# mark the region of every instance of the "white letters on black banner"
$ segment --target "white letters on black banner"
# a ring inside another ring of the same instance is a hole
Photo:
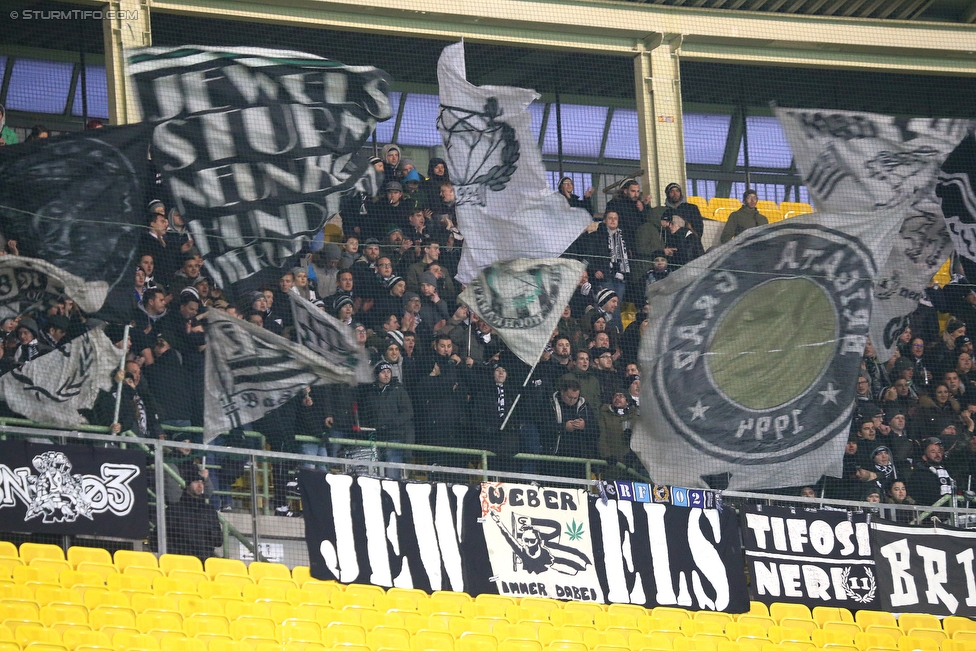
[[[485,594],[544,597],[601,603],[631,603],[649,607],[663,605],[741,613],[749,609],[736,515],[731,511],[599,499],[580,490],[493,483],[476,486],[416,483],[304,471],[300,475],[311,571],[315,578],[344,582]]]
[[[775,602],[802,603],[810,607],[821,606],[842,607],[850,609],[878,609],[876,570],[869,541],[867,515],[828,510],[805,510],[749,505],[742,509],[742,524],[743,544],[751,578],[751,597],[768,604]]]
[[[927,613],[942,616],[955,615],[969,617],[976,617],[976,569],[974,565],[974,549],[976,545],[976,532],[947,528],[914,527],[884,522],[872,522],[871,527],[871,541],[876,551],[880,604],[883,609],[893,613]]]

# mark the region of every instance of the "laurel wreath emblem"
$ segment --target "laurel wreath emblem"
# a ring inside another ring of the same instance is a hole
[[[844,586],[844,590],[846,595],[857,603],[864,604],[871,602],[876,594],[876,582],[873,574],[870,568],[865,568],[865,570],[871,586],[868,592],[863,596],[854,591],[849,585],[848,581],[851,571],[851,567],[847,566],[842,573],[842,582]]]

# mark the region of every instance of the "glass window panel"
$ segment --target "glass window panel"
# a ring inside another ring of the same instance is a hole
[[[392,140],[393,131],[396,120],[396,114],[399,109],[401,92],[391,92],[389,95],[393,114],[388,120],[378,123],[375,132],[378,143],[390,143]]]
[[[580,156],[598,158],[608,107],[563,104],[561,108],[562,148],[564,156]],[[553,104],[550,111],[542,152],[546,155],[558,155],[558,146],[556,108]]]
[[[716,165],[721,164],[731,119],[730,115],[724,115],[685,113],[683,117],[683,129],[685,144],[686,163]]]
[[[746,125],[748,132],[750,167],[761,167],[786,169],[790,167],[792,160],[792,152],[784,133],[778,120],[773,117],[747,116]],[[737,166],[745,166],[743,148],[740,144]]]
[[[88,106],[88,116],[92,117],[108,119],[109,115],[107,83],[105,66],[86,65],[86,83]],[[76,88],[72,111],[73,115],[82,116],[81,79],[79,78]]]
[[[6,99],[6,109],[40,113],[59,114],[64,111],[69,90],[73,67],[72,63],[47,61],[19,58],[14,63]]]
[[[439,109],[439,97],[435,95],[409,93],[404,104],[404,113],[397,138],[398,144],[430,147],[443,144],[440,134],[436,127],[436,121]]]
[[[587,188],[593,187],[593,177],[591,173],[564,171],[563,176],[568,176],[573,180],[574,188],[573,193],[582,198]],[[558,171],[547,171],[547,176],[550,187],[555,190],[558,190],[558,184],[561,179]]]
[[[639,161],[640,155],[638,123],[636,110],[619,108],[614,111],[604,154],[606,158]]]
[[[538,142],[539,133],[540,133],[545,106],[544,102],[536,101],[529,105],[528,110],[531,116],[531,124],[530,128],[536,142]],[[550,114],[550,120],[554,120],[554,114]]]

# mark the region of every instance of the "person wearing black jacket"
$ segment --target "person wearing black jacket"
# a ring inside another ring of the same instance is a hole
[[[158,200],[153,200],[149,205],[149,212],[147,220],[148,230],[143,233],[139,242],[138,251],[138,256],[151,255],[154,262],[154,271],[153,275],[156,281],[164,286],[168,287],[183,263],[183,252],[181,248],[181,238],[178,234],[169,232],[169,224],[164,204]]]
[[[166,509],[167,541],[167,548],[170,553],[194,556],[204,561],[208,558],[214,556],[214,548],[223,544],[222,530],[216,511],[207,502],[204,496],[206,475],[188,468],[184,477],[187,485],[179,501]]]
[[[594,212],[593,201],[594,188],[590,187],[585,191],[582,199],[577,195],[573,193],[574,187],[574,183],[571,177],[565,176],[559,181],[558,190],[567,200],[571,208],[580,208],[585,210],[592,216]]]
[[[636,242],[636,234],[638,229],[646,220],[650,213],[650,208],[640,196],[640,187],[638,182],[632,179],[623,184],[618,195],[606,204],[606,212],[614,212],[619,215],[620,227],[623,231],[625,240],[629,242]]]
[[[580,395],[580,384],[574,379],[564,378],[560,380],[558,390],[551,395],[546,406],[546,422],[543,437],[544,453],[554,455],[587,458],[596,458],[599,435],[598,421],[590,405]]]
[[[145,366],[143,370],[146,383],[152,395],[161,397],[159,416],[162,424],[177,427],[187,427],[193,425],[193,409],[196,399],[192,392],[192,378],[184,363],[182,355],[174,349],[165,338],[159,337],[153,347],[153,363]]]
[[[497,363],[479,370],[472,399],[471,414],[475,430],[475,444],[478,448],[490,450],[497,456],[491,463],[500,470],[515,471],[520,470],[520,464],[512,457],[520,451],[520,414],[525,414],[524,407],[512,413],[512,407],[519,392],[519,386],[508,381],[508,374],[505,368]],[[505,422],[505,430],[500,428]]]
[[[464,445],[464,441],[460,439],[463,426],[467,394],[465,376],[466,369],[461,359],[453,350],[453,343],[449,335],[443,333],[436,336],[432,343],[433,353],[424,366],[426,371],[416,379],[416,394],[423,399],[417,407],[423,418],[420,438],[418,442],[430,445],[455,446]]]
[[[665,209],[665,214],[676,215],[681,217],[690,228],[700,237],[703,235],[703,218],[697,205],[687,203],[680,185],[676,183],[671,183],[666,186],[665,193],[666,200]]]
[[[704,254],[704,250],[699,236],[687,227],[678,225],[668,213],[661,215],[662,237],[664,244],[664,251],[671,267],[681,267]]]
[[[129,431],[142,438],[166,438],[159,417],[159,409],[155,399],[146,387],[139,389],[141,382],[141,367],[135,362],[126,362],[122,387],[122,396],[118,419],[113,422],[114,410],[118,393],[118,377],[114,378],[111,392],[100,391],[93,406],[94,424],[108,426],[113,434]]]
[[[916,463],[913,472],[909,475],[906,485],[908,492],[919,505],[931,505],[946,495],[952,495],[954,482],[947,469],[943,464],[944,448],[941,439],[934,437],[929,437],[922,442],[923,455]]]
[[[375,430],[372,434],[377,442],[405,443],[414,438],[413,408],[409,395],[400,383],[392,381],[392,369],[389,363],[382,361],[373,368],[377,380],[363,390],[363,425]],[[404,450],[389,448],[378,449],[378,460],[393,463],[403,463],[406,455]],[[403,473],[397,469],[387,469],[386,476],[399,479]]]

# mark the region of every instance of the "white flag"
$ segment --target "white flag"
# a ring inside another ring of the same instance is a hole
[[[975,123],[966,120],[903,118],[867,113],[776,108],[775,112],[783,127],[794,154],[795,162],[818,209],[838,213],[886,210],[903,203],[913,204],[892,242],[892,249],[886,265],[879,273],[873,290],[874,306],[870,335],[880,360],[887,360],[926,286],[954,249],[934,190],[940,166]]]
[[[300,296],[294,287],[289,293],[293,317],[299,342],[335,366],[347,368],[353,372],[357,381],[361,383],[370,383],[373,379],[366,350],[359,345],[352,328]]]
[[[471,283],[481,270],[497,262],[525,258],[551,258],[560,256],[575,240],[592,220],[585,210],[570,208],[566,199],[548,186],[540,151],[530,130],[531,118],[527,108],[539,95],[532,90],[497,86],[476,87],[466,80],[463,43],[444,48],[438,63],[440,109],[437,124],[444,143],[449,172],[455,189],[458,226],[465,240],[456,278],[465,285]]]
[[[78,409],[92,409],[100,390],[111,389],[113,372],[119,367],[121,353],[99,327],[67,343],[64,351],[54,350],[27,363],[22,367],[0,377],[0,394],[12,410],[34,421],[69,428],[87,423],[79,413]]]
[[[630,442],[655,483],[707,488],[704,476],[731,472],[730,489],[774,488],[815,482],[824,474],[839,476],[853,408],[854,389],[869,328],[872,306],[871,287],[890,250],[890,243],[909,207],[872,213],[812,214],[748,230],[730,242],[715,248],[648,289],[649,323],[641,341],[639,358],[645,373],[642,384],[641,417]]]
[[[204,423],[204,440],[208,442],[225,431],[255,421],[300,393],[307,387],[325,383],[356,382],[353,369],[331,363],[303,346],[241,319],[227,316],[218,310],[207,311]]]
[[[0,318],[19,315],[39,306],[46,307],[46,303],[55,301],[63,295],[75,301],[84,312],[95,312],[101,307],[108,293],[108,283],[104,281],[87,281],[43,260],[20,256],[6,255],[0,257]]]
[[[550,258],[546,259],[526,259],[497,263],[485,269],[458,297],[494,329],[513,353],[530,366],[536,363],[545,345],[549,340],[574,292],[585,268],[585,264],[571,259]]]

